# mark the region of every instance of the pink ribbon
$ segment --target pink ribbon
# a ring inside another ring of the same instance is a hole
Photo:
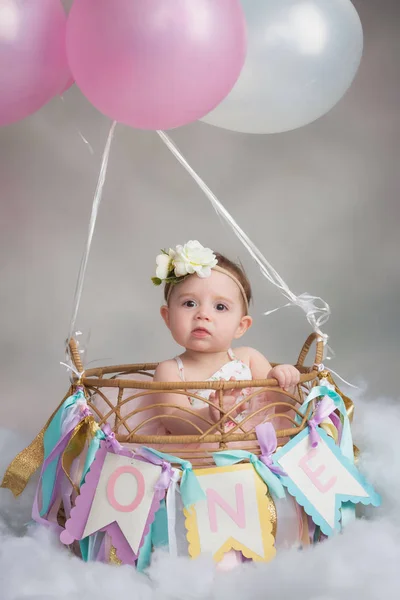
[[[325,419],[331,416],[334,411],[335,411],[336,407],[333,401],[329,396],[325,396],[318,404],[316,409],[312,417],[308,420],[309,435],[312,448],[317,448],[320,438],[317,428]]]
[[[286,472],[280,467],[273,463],[272,455],[275,453],[277,446],[277,439],[275,429],[272,423],[268,422],[256,426],[255,430],[257,438],[261,451],[261,455],[259,459],[271,472],[277,475],[286,476]]]

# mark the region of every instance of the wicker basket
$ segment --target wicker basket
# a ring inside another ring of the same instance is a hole
[[[88,404],[100,425],[109,423],[119,442],[125,444],[152,446],[190,461],[196,466],[213,466],[210,450],[221,450],[231,445],[258,454],[259,450],[254,428],[245,425],[257,416],[258,422],[284,423],[284,427],[276,430],[278,443],[282,444],[285,439],[298,433],[305,427],[311,408],[311,403],[305,415],[300,414],[299,407],[304,399],[304,391],[314,385],[318,377],[318,365],[322,362],[323,343],[314,332],[308,338],[302,348],[295,366],[301,373],[298,393],[294,396],[282,390],[275,379],[230,382],[222,381],[152,382],[152,375],[158,363],[149,363],[101,367],[86,370],[79,381],[84,387]],[[156,410],[164,405],[152,401],[152,395],[164,392],[171,392],[200,399],[210,404],[208,400],[196,395],[193,390],[216,389],[221,417],[216,423],[206,421],[202,430],[192,422],[191,416],[196,414],[195,410],[179,407],[171,417],[190,423],[194,430],[192,435],[157,435],[143,431],[151,425],[153,430],[160,417]],[[246,393],[240,403],[246,405],[258,394],[267,390],[279,392],[283,399],[266,404],[239,422],[224,407],[224,389],[246,389]],[[79,373],[83,371],[80,355],[75,340],[70,341],[70,355]],[[315,358],[311,367],[304,366],[304,361],[314,341],[316,345]],[[226,431],[225,425],[228,420],[235,425]]]

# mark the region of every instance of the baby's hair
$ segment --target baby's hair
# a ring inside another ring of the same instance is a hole
[[[241,265],[235,263],[223,255],[217,252],[214,252],[218,262],[218,266],[223,268],[237,278],[240,283],[243,287],[247,300],[249,305],[252,297],[251,285],[246,275],[244,270]],[[166,283],[164,290],[164,297],[166,302],[168,303],[168,300],[170,291],[171,283]]]

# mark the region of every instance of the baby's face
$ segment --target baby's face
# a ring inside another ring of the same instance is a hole
[[[241,337],[251,323],[251,318],[243,314],[244,310],[242,296],[238,286],[230,277],[223,273],[213,270],[210,277],[202,279],[195,275],[189,277],[172,289],[168,307],[162,307],[161,313],[174,338],[177,343],[187,349],[206,352],[215,352],[226,351],[231,345],[232,340]]]

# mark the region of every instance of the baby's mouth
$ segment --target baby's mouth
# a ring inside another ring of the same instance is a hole
[[[192,330],[192,334],[200,336],[203,336],[210,335],[210,333],[206,328],[200,327],[198,327]]]

